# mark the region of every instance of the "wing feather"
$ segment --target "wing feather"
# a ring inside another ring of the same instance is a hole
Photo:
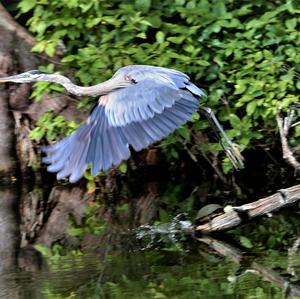
[[[146,79],[142,81],[125,88],[116,90],[107,95],[108,101],[105,106],[105,112],[109,119],[109,123],[113,126],[123,126],[132,122],[137,122],[148,119],[153,117],[155,113],[162,113],[164,109],[173,106],[175,101],[179,98],[179,90],[172,86],[170,87],[164,83],[153,79]],[[121,113],[122,110],[123,116],[119,117]]]
[[[86,123],[69,136],[54,145],[41,149],[48,155],[42,160],[49,165],[48,168],[49,172],[58,172],[57,177],[59,179],[69,176],[70,182],[75,182],[80,179],[88,164],[92,165],[91,175],[104,171],[130,157],[130,145],[137,151],[145,148],[152,143],[162,139],[191,118],[193,113],[197,111],[199,105],[198,96],[205,95],[199,88],[190,82],[187,76],[177,71],[156,67],[148,67],[134,66],[138,68],[129,67],[121,69],[113,76],[116,80],[125,73],[131,77],[135,83],[129,86],[115,90],[101,97],[98,105],[94,107]]]
[[[161,114],[164,110],[173,106],[175,102],[183,98],[187,101],[193,102],[198,108],[198,96],[204,96],[204,92],[191,82],[188,76],[178,71],[159,67],[134,65],[121,68],[114,76],[114,80],[124,80],[124,77],[131,78],[134,83],[124,88],[120,89],[114,90],[107,95],[107,99],[105,107],[105,112],[109,120],[110,125],[115,126],[124,126],[132,122],[140,122],[154,117],[154,114]]]

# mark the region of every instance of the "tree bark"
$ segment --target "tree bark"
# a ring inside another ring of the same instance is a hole
[[[22,177],[26,177],[30,170],[30,166],[36,164],[39,159],[36,148],[32,141],[28,137],[28,133],[33,126],[32,124],[45,112],[50,110],[55,113],[64,115],[67,120],[82,120],[82,114],[76,108],[76,101],[68,96],[64,95],[52,96],[45,94],[41,102],[37,103],[29,101],[31,86],[28,84],[0,84],[0,177],[8,182],[12,180],[18,164]],[[32,69],[36,69],[41,65],[48,63],[48,56],[32,53],[31,49],[35,42],[34,38],[8,14],[4,7],[0,4],[0,76],[6,76],[26,71]],[[51,62],[59,61],[59,57],[51,58]]]
[[[0,76],[6,76],[29,68],[33,68],[38,64],[38,59],[30,52],[31,48],[34,43],[34,39],[18,24],[16,23],[6,11],[4,7],[0,3]],[[0,175],[3,181],[9,182],[16,171],[16,167],[17,163],[16,158],[16,149],[17,139],[15,133],[15,124],[14,115],[12,111],[14,102],[18,107],[26,105],[29,93],[29,89],[19,85],[12,90],[9,89],[9,85],[1,85],[0,88]]]

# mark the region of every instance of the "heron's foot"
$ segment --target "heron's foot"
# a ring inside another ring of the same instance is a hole
[[[231,162],[233,166],[236,170],[244,168],[244,159],[240,152],[239,145],[235,144],[236,143],[226,144],[226,145],[222,143],[222,145],[226,154],[226,155]]]

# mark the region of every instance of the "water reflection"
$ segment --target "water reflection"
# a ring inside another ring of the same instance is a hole
[[[97,256],[86,255],[74,257],[70,256],[50,259],[50,269],[29,274],[25,272],[19,272],[11,273],[6,276],[5,294],[3,298],[245,298],[281,298],[291,296],[296,299],[299,295],[299,288],[297,283],[290,283],[288,278],[282,273],[283,269],[272,269],[272,260],[261,257],[243,257],[247,260],[246,264],[239,264],[224,258],[213,259],[197,255],[195,251],[182,253],[175,252],[153,251],[139,251],[117,255],[108,255],[104,261]],[[286,263],[286,256],[280,256],[273,260],[273,264]],[[20,294],[16,295],[11,290],[18,290]]]
[[[25,242],[20,244],[21,235],[18,211],[19,207],[18,198],[20,194],[14,189],[5,188],[0,191],[0,298],[113,298],[280,298],[287,297],[300,298],[300,255],[299,251],[300,239],[295,235],[299,221],[297,214],[283,213],[276,217],[252,224],[234,232],[227,233],[227,242],[207,236],[191,237],[191,224],[180,216],[174,218],[170,224],[160,224],[156,226],[148,226],[129,232],[127,227],[107,227],[102,238],[97,235],[98,245],[97,250],[88,250],[87,241],[83,251],[79,241],[67,249],[60,245],[56,248],[34,247]],[[237,242],[243,233],[250,239],[243,237],[241,243]]]
[[[8,188],[2,188],[0,191],[0,287],[0,298],[18,298],[17,285],[17,281],[13,279],[7,279],[7,274],[11,271],[15,271],[18,267],[17,257],[17,253],[19,248],[20,240],[19,222],[18,211],[18,199],[17,195],[16,190]]]

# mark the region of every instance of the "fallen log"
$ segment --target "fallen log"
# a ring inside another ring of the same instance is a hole
[[[196,226],[195,231],[203,233],[210,233],[220,231],[228,230],[234,228],[243,224],[252,219],[272,212],[284,207],[292,204],[300,200],[300,185],[296,185],[289,188],[280,190],[276,193],[272,195],[244,205],[236,207],[232,207],[229,209],[224,209],[227,211],[222,214],[210,219],[207,223]]]

